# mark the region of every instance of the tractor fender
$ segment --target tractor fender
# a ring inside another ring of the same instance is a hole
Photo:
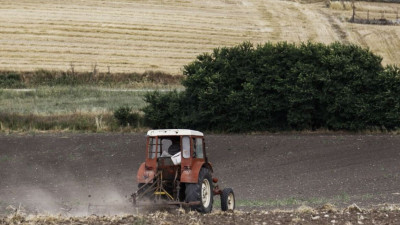
[[[140,166],[137,175],[137,183],[153,183],[154,178],[155,174],[156,173],[152,170],[147,170],[144,161]]]
[[[180,181],[184,183],[198,183],[198,179],[199,173],[202,167],[208,168],[212,173],[213,171],[212,166],[210,163],[206,162],[200,162],[197,161],[193,162],[192,167],[183,167],[181,173],[181,179]]]

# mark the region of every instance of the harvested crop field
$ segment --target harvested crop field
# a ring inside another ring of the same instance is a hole
[[[109,1],[90,0],[86,1],[18,0],[3,0],[0,9],[0,70],[19,70],[28,71],[40,68],[47,69],[65,70],[74,68],[75,71],[93,71],[95,66],[97,70],[116,72],[142,72],[146,70],[159,70],[171,73],[181,73],[182,66],[194,60],[196,56],[204,52],[210,52],[214,47],[231,46],[247,41],[262,43],[269,41],[305,42],[309,41],[327,43],[335,41],[354,43],[369,48],[383,57],[385,64],[398,63],[400,59],[399,42],[400,26],[386,26],[351,24],[346,22],[351,16],[350,11],[336,8],[328,9],[323,2],[311,3],[301,3],[293,1],[265,0],[238,0],[198,1],[194,0],[176,1],[162,1],[158,0],[146,1],[131,1],[125,0]],[[361,9],[360,16],[365,16],[366,9],[371,10],[371,18],[384,11],[390,20],[393,16],[396,4],[379,3],[375,4],[361,2],[356,6]]]
[[[219,177],[220,187],[232,187],[236,193],[237,209],[246,211],[257,210],[254,218],[263,218],[261,210],[292,210],[304,205],[318,208],[328,203],[342,209],[354,203],[363,208],[370,209],[381,209],[386,204],[400,204],[400,151],[400,136],[396,135],[304,134],[276,134],[274,135],[206,135],[207,152],[214,167],[214,176]],[[0,135],[0,215],[9,215],[16,207],[29,214],[60,214],[64,216],[87,216],[93,209],[102,214],[111,214],[136,213],[127,200],[130,194],[136,190],[135,176],[140,163],[144,160],[144,134],[39,134],[34,135]],[[219,209],[219,202],[215,200],[214,208]],[[194,217],[209,218],[213,215],[203,217],[196,214]],[[240,218],[247,213],[233,215]],[[133,222],[134,217],[128,217],[127,221]],[[280,220],[291,214],[282,214]],[[174,221],[173,217],[168,216],[167,221]],[[274,217],[273,213],[269,211],[268,217]],[[368,211],[366,218],[375,211]],[[89,204],[97,208],[89,208]]]

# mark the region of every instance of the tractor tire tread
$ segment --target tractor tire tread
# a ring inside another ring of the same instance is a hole
[[[228,209],[228,198],[230,193],[234,194],[234,193],[232,188],[224,188],[220,196],[221,200],[221,210],[223,211],[227,211]]]
[[[213,192],[212,183],[212,178],[209,169],[202,167],[199,173],[198,183],[190,183],[186,184],[185,197],[185,202],[191,202],[200,201],[201,203],[201,186],[204,178],[208,179],[210,183],[211,187],[211,193],[210,191],[211,197],[211,201],[209,207],[205,208],[202,204],[200,205],[191,206],[190,209],[198,211],[204,213],[208,213],[212,211],[213,199],[213,195],[212,190]]]

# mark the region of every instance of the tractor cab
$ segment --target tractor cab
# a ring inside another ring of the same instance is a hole
[[[198,178],[194,174],[199,171],[202,166],[209,168],[212,172],[212,167],[207,161],[205,150],[204,134],[198,131],[183,129],[166,129],[164,130],[151,130],[147,132],[146,149],[146,161],[142,164],[143,170],[138,173],[137,179],[139,183],[151,182],[158,170],[163,171],[164,178],[167,179],[175,175],[178,169],[178,175],[180,175],[180,182],[196,183]]]

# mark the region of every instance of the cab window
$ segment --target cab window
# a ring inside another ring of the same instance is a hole
[[[149,152],[148,158],[152,159],[155,158],[157,151],[157,147],[156,138],[149,138],[149,145],[148,149],[149,148],[148,152]]]
[[[201,138],[193,138],[193,145],[194,153],[193,157],[196,158],[204,158],[203,151],[203,139]]]
[[[183,138],[182,136],[182,152],[183,158],[190,158],[190,138],[188,136],[184,136]]]

